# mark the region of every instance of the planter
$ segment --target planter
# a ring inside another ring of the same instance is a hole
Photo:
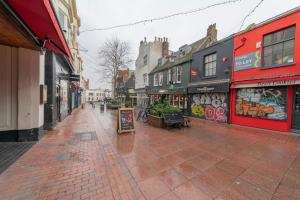
[[[107,107],[109,109],[117,109],[121,106],[120,105],[112,104],[108,104]]]
[[[156,127],[160,128],[164,128],[165,127],[164,124],[164,119],[161,117],[156,116],[152,115],[148,115],[148,122],[147,120],[148,124],[149,124]]]

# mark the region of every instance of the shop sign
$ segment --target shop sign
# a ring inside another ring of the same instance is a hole
[[[213,87],[207,88],[209,87],[204,87],[200,88],[195,89],[200,92],[209,92],[214,90],[214,88]]]
[[[130,132],[134,131],[135,127],[134,126],[134,109],[132,108],[120,108],[118,111],[118,125],[117,130],[118,128],[118,133],[129,132]]]
[[[237,71],[249,69],[260,67],[261,56],[260,55],[260,51],[258,51],[249,54],[237,57],[235,59],[234,71]]]
[[[277,81],[265,82],[261,82],[250,84],[244,84],[235,86],[232,88],[242,88],[259,87],[268,87],[279,86],[283,86],[296,85],[300,84],[300,80],[279,80]]]
[[[264,82],[258,82],[258,87],[263,86],[267,87],[268,86],[278,86],[291,85],[300,84],[300,80],[280,80],[280,81]]]
[[[192,68],[191,71],[191,75],[193,76],[197,76],[198,74],[198,70],[194,68]]]

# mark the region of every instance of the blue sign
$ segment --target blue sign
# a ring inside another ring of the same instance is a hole
[[[237,71],[249,69],[260,67],[261,56],[260,55],[260,51],[259,51],[245,55],[237,57],[235,59],[234,71]]]

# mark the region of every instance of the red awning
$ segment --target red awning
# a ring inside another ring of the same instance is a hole
[[[7,0],[7,2],[10,6],[19,16],[23,21],[38,38],[42,43],[46,42],[44,47],[49,49],[57,53],[63,54],[69,57],[70,60],[73,61],[71,53],[58,22],[49,0],[32,0],[28,1],[24,0]]]

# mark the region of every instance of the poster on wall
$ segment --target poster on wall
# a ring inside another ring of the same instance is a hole
[[[191,96],[191,101],[192,99],[191,106],[191,111],[193,116],[209,120],[217,121],[222,122],[227,122],[227,100],[226,93],[205,93],[201,94],[195,94]]]
[[[237,71],[249,69],[260,67],[261,56],[259,51],[245,55],[236,57],[234,63],[234,71]]]
[[[261,118],[279,120],[287,120],[287,87],[267,87],[265,88],[247,88],[237,89],[237,92],[235,106],[235,114],[241,116],[245,116],[257,118]]]

